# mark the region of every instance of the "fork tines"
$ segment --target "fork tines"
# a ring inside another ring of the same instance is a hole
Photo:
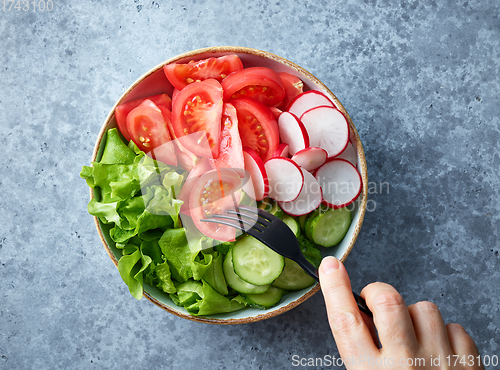
[[[258,212],[259,209],[250,207],[240,206],[235,210],[231,209],[226,211],[225,214],[216,214],[212,215],[208,218],[199,220],[203,222],[208,222],[217,223],[225,225],[236,228],[242,231],[247,231],[251,228],[255,229],[262,232],[263,231],[261,227],[264,226],[261,219],[262,215]],[[263,219],[266,221],[268,219]]]

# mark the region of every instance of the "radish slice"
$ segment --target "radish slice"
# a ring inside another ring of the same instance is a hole
[[[311,147],[302,150],[293,155],[291,159],[304,169],[308,171],[312,171],[324,164],[327,158],[327,153],[324,149],[316,147]]]
[[[344,159],[356,166],[357,162],[357,152],[354,146],[351,142],[349,142],[345,150],[339,155],[336,158]]]
[[[278,119],[279,133],[281,141],[289,145],[289,150],[292,155],[301,150],[309,147],[310,142],[308,133],[302,122],[298,118],[297,116],[291,113],[287,112],[283,112]]]
[[[296,163],[287,158],[281,157],[271,157],[264,165],[268,176],[269,186],[269,191],[268,196],[277,201],[281,201],[285,202],[294,200],[298,197],[303,187],[304,181],[304,177],[300,168]]]
[[[307,214],[318,208],[322,200],[322,194],[320,186],[318,182],[314,176],[302,167],[302,171],[304,178],[304,185],[299,195],[295,200],[288,202],[279,202],[279,205],[283,211],[292,216],[299,216]]]
[[[311,91],[304,92],[298,95],[291,103],[288,108],[288,112],[292,113],[299,117],[308,110],[320,106],[327,106],[336,107],[332,102],[326,95],[319,91],[315,90],[309,90]]]
[[[362,180],[359,172],[351,163],[343,159],[334,158],[329,160],[315,171],[315,176],[321,187],[323,196],[323,203],[330,207],[337,208],[342,208],[354,202],[361,192],[362,188]]]
[[[243,147],[243,153],[245,166],[245,170],[249,173],[252,181],[251,182],[253,185],[253,189],[251,189],[251,185],[249,181],[243,185],[243,190],[250,196],[255,195],[255,200],[259,201],[263,199],[267,196],[269,189],[269,185],[268,178],[264,164],[262,160],[258,154],[252,149],[248,147]]]
[[[307,111],[302,115],[300,119],[304,125],[309,135],[310,143],[310,147],[319,147],[326,150],[329,158],[339,155],[346,147],[349,141],[349,126],[347,120],[341,112],[334,108],[326,106],[320,106]]]
[[[276,151],[273,153],[273,157],[288,157],[289,153],[289,145],[285,143],[281,143],[278,147]]]

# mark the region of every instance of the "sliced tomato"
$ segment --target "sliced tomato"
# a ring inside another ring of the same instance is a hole
[[[214,79],[220,82],[231,73],[243,69],[242,63],[240,59],[237,55],[227,55],[217,58],[210,58],[198,61],[192,61],[183,64],[179,63],[174,63],[164,66],[164,71],[166,76],[169,81],[176,89],[181,90],[190,83],[202,81],[208,79]]]
[[[242,176],[244,176],[244,161],[242,143],[239,135],[237,114],[236,110],[232,104],[225,103],[222,118],[222,127],[219,156],[215,160],[215,164],[217,168],[233,168]]]
[[[298,77],[294,75],[284,72],[277,73],[281,79],[283,86],[285,90],[285,96],[283,100],[278,107],[282,110],[286,110],[290,102],[298,95],[303,92],[303,84],[302,80]]]
[[[206,80],[208,81],[195,82],[188,85],[177,94],[172,111],[172,123],[175,136],[189,151],[196,155],[203,156],[211,155],[215,159],[219,154],[222,109],[223,107],[223,91],[221,86],[216,80]],[[197,135],[189,135],[195,133],[199,133],[203,136]],[[207,153],[206,147],[211,150]]]
[[[278,119],[282,112],[283,111],[276,107],[270,107],[271,112],[273,113],[276,119]]]
[[[190,217],[189,206],[189,198],[195,184],[199,177],[213,169],[214,169],[214,165],[210,159],[206,157],[200,157],[191,170],[179,193],[176,196],[177,199],[184,201],[181,207],[180,212]]]
[[[222,81],[222,86],[224,90],[224,100],[227,101],[234,99],[247,97],[258,101],[268,106],[277,106],[283,99],[285,95],[285,90],[278,74],[274,71],[265,67],[251,67],[233,73]]]
[[[130,111],[126,120],[126,126],[132,140],[140,149],[156,159],[168,164],[177,165],[177,162],[173,146],[168,129],[168,125],[170,121],[170,112],[165,107],[159,108],[155,103],[148,99],[146,99],[138,106]],[[164,111],[162,114],[162,108]]]
[[[117,106],[115,110],[115,117],[119,130],[128,142],[131,138],[131,137],[128,131],[126,121],[127,117],[131,110],[139,106],[144,100],[149,99],[154,103],[159,106],[163,106],[170,110],[172,109],[172,101],[167,94],[160,94],[145,98],[136,100]]]
[[[199,177],[194,185],[189,198],[189,211],[193,221],[200,232],[213,239],[223,241],[234,241],[236,236],[236,230],[232,227],[216,223],[206,222],[200,221],[214,214],[219,214],[224,212],[229,209],[236,209],[240,200],[241,178],[235,171],[225,168],[208,171],[200,177]]]
[[[264,162],[271,157],[279,145],[279,129],[274,115],[268,107],[261,103],[252,99],[245,98],[231,100],[230,103],[236,108],[237,114],[239,131],[243,147],[248,147],[254,150]]]
[[[176,98],[180,91],[181,90],[175,89],[174,88],[172,95],[172,106]]]

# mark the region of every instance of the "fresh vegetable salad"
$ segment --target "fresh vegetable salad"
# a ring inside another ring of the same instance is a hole
[[[168,294],[174,303],[193,315],[207,315],[232,312],[249,306],[267,309],[277,304],[288,291],[305,289],[316,282],[295,263],[277,254],[257,240],[231,227],[202,220],[244,204],[262,208],[280,217],[294,232],[307,259],[318,268],[322,257],[321,249],[335,246],[342,241],[351,223],[349,207],[361,193],[361,177],[356,167],[357,153],[350,141],[350,128],[346,118],[326,95],[319,91],[303,91],[303,82],[294,75],[261,67],[245,68],[237,55],[227,55],[223,57],[165,65],[164,73],[174,89],[173,93],[149,96],[117,106],[115,112],[117,127],[107,131],[100,160],[82,168],[81,176],[94,191],[95,197],[88,203],[88,211],[109,227],[109,235],[123,255],[118,259],[118,271],[136,299],[142,298],[144,283],[149,284]]]

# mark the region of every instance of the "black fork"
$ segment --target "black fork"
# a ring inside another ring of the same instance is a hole
[[[228,210],[223,214],[216,214],[199,221],[217,223],[236,228],[254,237],[266,245],[277,253],[294,261],[300,266],[312,277],[319,282],[318,271],[304,256],[301,251],[298,241],[292,230],[279,218],[268,212],[257,208],[245,206],[239,206],[237,210]],[[372,313],[368,308],[363,298],[353,292],[354,297],[361,311],[372,317]]]

